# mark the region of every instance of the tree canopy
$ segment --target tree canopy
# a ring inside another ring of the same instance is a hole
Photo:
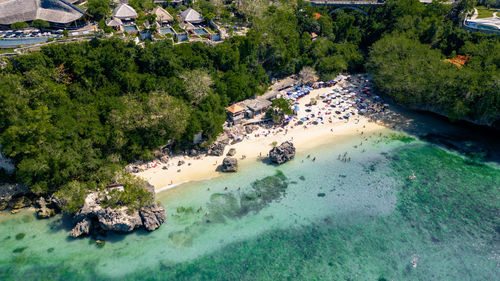
[[[153,150],[170,142],[176,151],[192,147],[193,136],[201,132],[207,144],[222,132],[226,105],[265,93],[271,77],[279,77],[305,70],[301,75],[313,79],[315,71],[321,79],[329,79],[341,72],[369,71],[373,75],[376,89],[400,103],[432,110],[455,119],[462,119],[500,127],[500,38],[477,33],[469,33],[456,26],[454,15],[461,15],[466,6],[462,3],[452,8],[439,4],[423,5],[417,0],[387,0],[384,6],[366,9],[369,16],[349,10],[332,13],[300,1],[238,1],[237,13],[252,25],[246,36],[234,36],[215,46],[209,46],[199,42],[174,45],[166,41],[145,44],[144,48],[118,39],[107,39],[67,44],[55,44],[42,47],[40,52],[12,57],[0,73],[0,144],[5,155],[13,160],[16,166],[15,180],[29,185],[35,193],[59,192],[66,195],[70,206],[79,206],[85,191],[110,183],[116,174],[130,161],[153,159]],[[109,0],[89,0],[88,12],[98,20],[109,14]],[[467,61],[461,68],[444,60],[467,55]],[[277,99],[273,105],[284,112],[273,110],[279,118],[290,106]],[[199,7],[213,13],[221,13],[209,3],[198,3]],[[143,1],[130,2],[143,8]]]

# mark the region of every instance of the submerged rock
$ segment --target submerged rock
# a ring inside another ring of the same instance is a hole
[[[164,223],[166,220],[166,212],[163,206],[155,204],[149,206],[141,208],[139,212],[140,218],[141,216],[143,226],[146,230],[151,231],[155,230],[160,227],[160,225]]]
[[[269,159],[273,162],[279,164],[285,163],[286,162],[292,159],[295,155],[295,148],[292,142],[287,141],[276,147],[270,150],[269,155]]]
[[[223,161],[221,166],[221,170],[224,172],[236,172],[238,168],[237,158],[226,157]]]

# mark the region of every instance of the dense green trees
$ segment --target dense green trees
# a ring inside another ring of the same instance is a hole
[[[392,97],[398,102],[435,111],[456,119],[466,119],[490,125],[500,121],[500,42],[498,38],[461,30],[445,15],[449,8],[439,4],[423,5],[416,0],[390,0],[382,7],[368,9],[369,16],[350,10],[334,12],[316,9],[303,2],[291,3],[282,0],[277,5],[266,7],[264,1],[242,1],[238,10],[245,19],[252,19],[252,27],[244,37],[233,37],[214,47],[199,43],[173,45],[166,41],[147,43],[144,48],[117,39],[97,40],[82,43],[50,45],[42,48],[41,52],[13,57],[0,74],[0,141],[4,154],[13,159],[17,168],[15,179],[28,185],[37,193],[59,192],[68,200],[69,211],[81,204],[85,191],[110,183],[115,175],[126,163],[140,159],[152,159],[154,150],[170,141],[177,150],[191,147],[194,134],[202,133],[207,143],[221,133],[227,105],[265,92],[270,77],[282,76],[308,69],[311,74],[314,68],[322,79],[330,79],[341,71],[370,71],[380,92]],[[88,1],[95,17],[104,17],[100,7],[109,8],[109,0]],[[458,55],[470,54],[470,61],[460,68],[442,60]],[[319,12],[322,16],[316,19],[314,12]],[[320,35],[313,40],[312,33]]]
[[[442,6],[431,5],[427,6],[416,4],[415,1],[406,0],[395,3],[391,3],[390,7],[385,7],[386,16],[398,15],[395,25],[395,29],[373,45],[369,54],[368,70],[375,74],[375,85],[383,93],[392,97],[398,102],[443,114],[455,120],[463,119],[487,125],[500,127],[500,40],[496,37],[489,36],[479,33],[469,33],[453,25],[451,21],[442,21]],[[459,55],[470,56],[469,60],[462,68],[444,61],[447,58],[453,58]]]
[[[32,26],[39,29],[45,29],[49,27],[50,27],[50,25],[49,23],[45,21],[40,19],[37,19],[32,22]]]
[[[29,28],[29,25],[25,22],[16,22],[12,24],[11,25],[10,27],[15,30],[17,30]]]
[[[111,1],[109,0],[88,0],[87,3],[87,9],[86,11],[93,19],[94,20],[98,21],[104,19],[110,15],[111,11],[110,7]]]

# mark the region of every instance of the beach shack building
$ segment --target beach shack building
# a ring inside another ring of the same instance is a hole
[[[228,116],[228,120],[234,123],[239,123],[245,116],[245,108],[242,107],[237,104],[234,104],[226,108],[226,111]]]
[[[188,8],[188,9],[182,12],[181,13],[180,15],[185,22],[193,24],[200,23],[204,21],[204,19],[198,12],[191,8]]]
[[[174,18],[173,17],[170,13],[163,8],[159,6],[156,6],[152,11],[152,13],[156,15],[156,20],[160,26],[163,25],[170,23],[168,22],[173,22]]]
[[[242,104],[247,108],[246,113],[247,118],[254,118],[266,112],[266,110],[270,108],[272,104],[272,102],[266,99],[249,99],[242,102]]]
[[[130,22],[137,18],[137,12],[132,7],[127,4],[123,3],[121,3],[114,9],[113,13],[113,17],[119,19],[123,22]]]
[[[82,18],[86,13],[69,2],[60,0],[0,0],[0,25],[4,25],[8,26],[16,22],[31,22],[38,19],[43,20],[51,24],[52,27],[56,27],[70,29],[80,28],[86,24]]]

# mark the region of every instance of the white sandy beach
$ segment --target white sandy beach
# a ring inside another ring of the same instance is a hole
[[[236,153],[233,157],[238,158],[239,164],[261,157],[266,157],[274,142],[281,143],[288,140],[292,141],[298,152],[305,151],[311,148],[328,143],[343,142],[356,135],[371,133],[381,130],[383,126],[370,122],[368,118],[357,115],[347,120],[339,120],[334,117],[332,123],[328,122],[329,117],[334,115],[325,115],[324,121],[316,125],[308,125],[306,129],[304,125],[294,126],[295,120],[286,127],[287,131],[277,129],[269,130],[262,128],[250,134],[242,142],[226,146],[224,156],[207,156],[197,159],[193,157],[181,156],[171,157],[167,169],[163,169],[164,164],[158,163],[155,168],[150,168],[136,175],[146,180],[155,187],[157,192],[177,186],[185,182],[209,179],[222,175],[215,170],[222,162],[228,150],[232,148],[236,148]],[[334,87],[314,89],[309,95],[299,100],[300,110],[297,117],[299,119],[309,114],[305,112],[305,104],[309,103],[310,99],[331,91]],[[313,113],[320,111],[324,113],[332,110],[325,104],[319,101],[317,105],[309,107]],[[185,165],[177,166],[178,160],[185,160]],[[246,158],[242,159],[243,154]]]

